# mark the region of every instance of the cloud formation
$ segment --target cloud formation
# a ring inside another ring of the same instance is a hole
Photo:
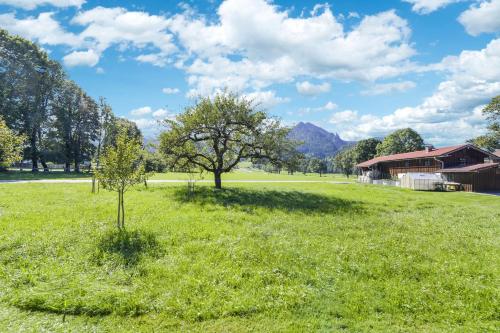
[[[39,6],[48,5],[61,8],[68,7],[77,7],[79,8],[87,1],[83,0],[0,0],[0,4],[7,5],[24,9],[28,10],[32,10]]]
[[[411,4],[412,4],[412,10],[420,14],[428,14],[445,7],[449,5],[450,4],[459,2],[464,0],[402,0]]]
[[[491,33],[500,32],[500,0],[491,0],[487,1],[483,1],[478,4],[473,4],[469,9],[465,11],[459,16],[458,20],[465,28],[468,33],[473,36],[476,36],[482,33]]]
[[[446,57],[440,64],[440,68],[448,73],[447,79],[440,83],[436,91],[419,105],[412,107],[399,108],[389,115],[379,116],[370,114],[360,115],[344,123],[341,132],[347,139],[357,139],[373,136],[377,137],[385,135],[394,130],[405,127],[412,127],[434,144],[453,143],[463,142],[463,138],[471,138],[482,134],[485,129],[485,123],[481,111],[484,105],[488,103],[492,97],[500,94],[500,39],[494,39],[484,49],[477,51],[463,51],[457,56]]]
[[[311,83],[308,81],[304,81],[302,82],[297,82],[296,84],[296,88],[299,93],[299,94],[307,96],[315,96],[324,93],[329,92],[331,88],[329,83],[325,82],[326,83],[316,84]]]

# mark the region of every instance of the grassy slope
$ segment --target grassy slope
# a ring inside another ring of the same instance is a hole
[[[140,187],[126,194],[128,234],[120,239],[113,231],[116,198],[113,193],[89,194],[89,184],[4,184],[0,189],[0,331],[120,331],[127,332],[171,330],[182,331],[338,331],[488,331],[498,327],[500,309],[498,300],[500,207],[498,198],[464,193],[424,193],[377,186],[318,184],[228,184],[226,190],[216,194],[207,186],[199,186],[197,196],[187,201],[183,186],[155,185],[147,189]]]

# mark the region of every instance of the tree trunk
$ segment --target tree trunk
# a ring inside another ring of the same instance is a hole
[[[121,191],[118,191],[118,205],[117,222],[117,226],[119,230],[121,227]]]
[[[122,189],[121,194],[121,200],[122,216],[121,215],[122,219],[121,226],[123,230],[125,228],[124,224],[125,222],[125,218],[124,201],[124,192]]]
[[[38,166],[38,158],[39,158],[38,154],[38,150],[36,146],[36,132],[32,134],[30,138],[31,152],[32,168],[32,172],[37,172],[39,171]]]
[[[36,158],[32,158],[32,172],[37,172],[39,171],[38,166],[38,159]]]
[[[217,189],[221,189],[222,187],[221,172],[217,170],[214,172],[215,188]]]
[[[68,160],[67,162],[66,160],[64,170],[65,173],[69,173],[71,168],[71,164]]]
[[[44,170],[44,172],[49,172],[49,169],[47,164],[46,163],[46,162],[42,156],[40,159],[40,160]]]

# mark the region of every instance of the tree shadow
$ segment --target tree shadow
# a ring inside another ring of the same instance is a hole
[[[97,246],[97,250],[94,256],[94,260],[99,264],[101,264],[106,260],[111,260],[128,267],[137,265],[143,256],[159,257],[163,252],[163,250],[154,233],[136,230],[132,231],[122,230],[114,230],[106,233],[100,238]]]
[[[176,200],[182,202],[193,202],[202,206],[207,205],[217,205],[227,207],[238,208],[247,211],[252,208],[262,207],[271,210],[280,210],[288,212],[302,212],[339,213],[362,213],[364,210],[361,202],[307,192],[293,191],[261,190],[254,190],[239,188],[226,188],[218,191],[208,187],[198,187],[194,193],[190,195],[186,189],[178,189],[175,193]]]

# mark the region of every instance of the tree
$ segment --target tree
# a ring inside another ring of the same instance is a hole
[[[347,178],[353,173],[355,165],[355,154],[354,149],[351,148],[340,152],[335,156],[333,161],[336,168],[344,174]]]
[[[302,163],[305,158],[303,154],[295,150],[294,150],[284,155],[284,165],[286,168],[289,174],[293,175],[297,171],[301,170]]]
[[[105,137],[103,141],[103,147],[105,148],[109,146],[113,146],[116,145],[116,141],[117,137],[120,133],[124,131],[128,137],[136,140],[142,142],[143,140],[143,136],[140,130],[137,126],[135,122],[129,120],[124,118],[113,117],[110,124]]]
[[[488,132],[484,135],[468,141],[486,150],[493,151],[496,149],[500,148],[500,95],[493,98],[491,102],[484,108],[482,112],[486,116],[488,123]]]
[[[417,132],[410,128],[403,129],[397,130],[386,137],[376,148],[377,152],[377,156],[383,156],[395,154],[415,151],[424,149],[424,142],[421,136]]]
[[[10,128],[26,135],[28,139],[26,152],[33,164],[32,171],[38,171],[38,159],[42,163],[44,170],[48,170],[43,152],[48,145],[46,138],[48,131],[47,126],[49,119],[52,99],[59,82],[64,79],[64,73],[58,63],[49,59],[47,53],[35,44],[18,36],[11,36],[4,30],[0,30],[0,66],[2,70],[0,88],[0,95],[3,99],[0,103],[0,113],[4,118]]]
[[[160,150],[168,157],[172,159],[174,165],[181,161],[187,160],[191,164],[198,166],[206,171],[214,174],[215,187],[219,190],[222,186],[222,174],[229,172],[243,159],[257,160],[262,158],[271,161],[279,160],[281,148],[287,145],[286,137],[289,130],[280,126],[280,122],[267,116],[265,112],[257,110],[251,101],[231,93],[224,92],[218,94],[213,98],[201,98],[193,107],[189,107],[174,120],[165,120],[165,124],[169,127],[168,131],[162,133],[160,137]]]
[[[485,150],[492,152],[499,147],[500,147],[500,137],[496,137],[496,136],[491,134],[487,134],[487,135],[480,136],[468,141],[470,143]]]
[[[20,160],[22,156],[23,145],[26,137],[17,135],[11,130],[7,126],[4,120],[0,116],[0,170],[4,169],[11,165],[12,163]]]
[[[353,151],[355,156],[355,160],[356,164],[372,159],[376,156],[377,152],[377,147],[381,142],[380,140],[373,138],[368,138],[370,139],[361,140],[354,146]]]
[[[123,229],[125,224],[124,193],[132,186],[136,184],[143,183],[145,178],[145,170],[142,158],[142,151],[141,142],[135,138],[130,138],[125,130],[121,130],[116,137],[115,145],[107,147],[101,158],[101,166],[99,170],[96,170],[96,177],[105,189],[118,192],[118,202],[117,225],[118,229]]]
[[[309,162],[309,170],[312,172],[319,173],[320,177],[327,171],[327,164],[325,160],[317,158],[311,158]]]

